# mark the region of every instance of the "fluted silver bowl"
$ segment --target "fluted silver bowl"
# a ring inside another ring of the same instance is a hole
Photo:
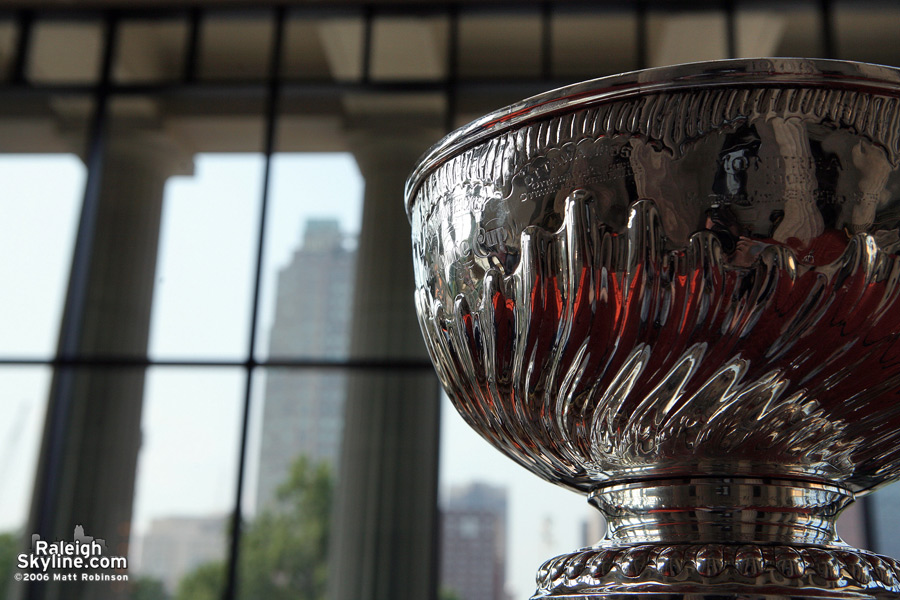
[[[823,60],[755,59],[666,67],[595,80],[547,93],[493,113],[452,134],[431,149],[408,181],[406,202],[412,225],[419,319],[437,370],[454,404],[472,427],[512,458],[551,482],[587,492],[607,481],[703,474],[787,477],[836,483],[858,492],[900,476],[900,310],[896,251],[900,248],[900,76],[897,69]]]
[[[586,493],[609,520],[609,536],[597,546],[553,559],[539,572],[537,598],[623,598],[652,593],[662,598],[900,598],[900,563],[845,546],[834,531],[834,518],[853,496],[900,477],[900,233],[900,71],[858,63],[797,59],[752,59],[666,67],[599,79],[557,90],[495,112],[449,135],[426,154],[408,181],[405,201],[412,225],[418,315],[429,351],[448,394],[466,421],[496,447],[544,479]]]

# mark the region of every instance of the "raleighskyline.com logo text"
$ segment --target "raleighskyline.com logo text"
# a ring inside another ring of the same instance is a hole
[[[72,541],[63,541],[51,542],[43,540],[36,534],[32,536],[32,549],[30,553],[20,553],[17,558],[17,568],[36,573],[45,573],[52,570],[104,570],[108,569],[123,570],[127,569],[127,558],[118,556],[106,556],[106,545],[105,540],[84,535],[84,528],[79,525],[75,529]]]

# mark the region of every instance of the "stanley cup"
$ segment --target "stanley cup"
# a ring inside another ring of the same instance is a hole
[[[412,227],[417,309],[426,343],[444,388],[467,423],[510,458],[549,482],[583,493],[608,521],[607,537],[593,546],[548,560],[538,571],[535,599],[873,599],[900,598],[900,562],[843,544],[833,527],[839,512],[856,498],[900,476],[900,71],[880,66],[823,60],[751,59],[676,66],[618,75],[559,89],[495,112],[447,136],[424,156],[407,183],[406,204]]]

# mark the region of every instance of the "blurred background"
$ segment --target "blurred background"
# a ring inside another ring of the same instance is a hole
[[[649,66],[746,56],[793,56],[849,59],[900,66],[900,11],[895,2],[662,2],[640,1],[319,2],[114,0],[88,2],[46,1],[0,3],[0,365],[0,599],[68,599],[521,600],[532,595],[535,572],[544,559],[600,540],[604,525],[582,497],[543,482],[503,457],[465,427],[440,390],[414,320],[409,232],[402,201],[402,185],[418,156],[449,130],[511,102],[568,83]],[[128,582],[27,584],[14,581],[15,557],[37,533],[45,540],[71,539],[76,524],[128,561]],[[856,504],[839,528],[849,543],[900,557],[900,487],[887,487]]]

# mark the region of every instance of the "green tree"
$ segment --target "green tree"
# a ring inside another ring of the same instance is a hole
[[[12,533],[4,533],[0,535],[0,600],[5,600],[8,596],[12,575],[16,568],[16,558],[20,551],[18,537]]]
[[[131,587],[130,600],[169,600],[169,596],[166,591],[163,582],[156,578],[145,576],[141,576],[132,581]]]
[[[462,600],[460,595],[454,590],[450,588],[441,588],[438,595],[440,600]]]
[[[246,598],[264,598],[274,600],[324,600],[327,580],[327,555],[333,490],[331,473],[327,464],[321,463],[313,468],[304,457],[300,457],[293,465],[288,479],[277,491],[277,506],[263,512],[247,530],[242,546],[241,587],[242,596]]]
[[[302,455],[292,466],[288,479],[278,488],[276,506],[266,508],[255,520],[244,528],[239,569],[239,597],[249,600],[325,600],[327,579],[327,556],[333,488],[331,471],[327,463],[313,465]],[[189,574],[180,583],[174,600],[214,600],[220,595],[225,573],[224,563],[218,562],[204,565]]]
[[[221,562],[212,562],[200,566],[180,580],[176,592],[175,600],[220,600],[225,576],[225,565]]]

